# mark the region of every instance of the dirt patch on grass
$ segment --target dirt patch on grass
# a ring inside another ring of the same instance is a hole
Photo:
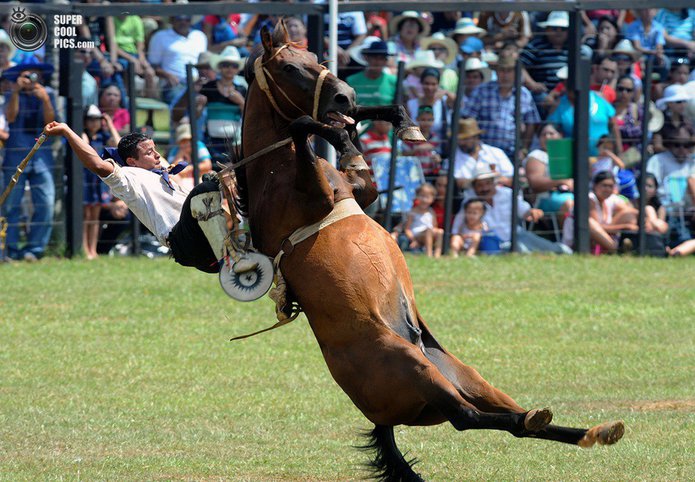
[[[627,407],[638,411],[652,412],[653,411],[695,411],[695,400],[662,400],[658,401],[649,401],[633,402],[627,405]]]

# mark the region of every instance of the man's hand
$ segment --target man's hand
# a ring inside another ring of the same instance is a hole
[[[63,136],[71,131],[68,125],[64,123],[60,123],[55,120],[44,127],[44,132],[49,136]]]
[[[534,81],[531,81],[527,86],[530,91],[534,93],[544,93],[548,91],[547,87],[542,83]]]
[[[543,217],[544,213],[541,209],[532,208],[524,215],[526,221],[537,223],[535,222],[537,222]]]
[[[30,79],[25,76],[19,76],[17,79],[16,84],[19,90],[30,90],[32,85],[32,83]]]
[[[47,92],[44,86],[40,84],[36,83],[34,87],[32,94],[33,95],[37,98],[42,101],[46,101],[50,99]]]

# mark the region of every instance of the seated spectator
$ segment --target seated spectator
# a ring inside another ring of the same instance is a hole
[[[350,58],[349,50],[356,48],[361,45],[367,36],[368,32],[364,13],[359,11],[352,12],[339,12],[337,23],[338,61],[339,77],[343,80],[361,66]],[[327,12],[324,16],[324,32],[329,33],[330,16]],[[326,3],[326,0],[318,0],[313,3]],[[328,45],[329,37],[325,37],[325,44]],[[381,41],[387,41],[383,37]]]
[[[473,197],[466,200],[461,209],[454,219],[451,233],[450,248],[452,257],[458,257],[460,252],[465,251],[466,257],[474,257],[477,252],[482,236],[489,229],[483,219],[486,211],[486,205],[484,200]]]
[[[506,41],[513,41],[520,48],[524,48],[532,36],[530,19],[527,12],[498,11],[494,12],[485,11],[480,13],[477,24],[487,31],[484,41],[487,46],[496,50],[502,48]]]
[[[364,71],[348,76],[346,82],[355,90],[357,103],[362,105],[371,106],[390,104],[394,103],[396,89],[397,77],[394,75],[385,71],[387,59],[394,54],[389,52],[388,46],[386,42],[380,40],[376,40],[361,50],[361,54],[367,63],[367,67]]]
[[[94,105],[98,104],[98,83],[94,76],[90,74],[88,70],[85,68],[82,73],[82,101],[83,105]],[[86,67],[90,64],[92,57],[91,49],[76,49],[74,55],[74,59],[81,62]]]
[[[98,257],[97,248],[100,226],[99,220],[102,204],[107,203],[110,198],[108,190],[102,183],[98,176],[87,169],[83,167],[83,247],[87,259],[94,259]],[[97,152],[101,153],[107,145],[113,147],[117,146],[120,136],[114,126],[110,116],[101,112],[96,105],[91,105],[85,110],[84,123],[84,132],[82,138]]]
[[[191,30],[191,17],[184,15],[169,18],[173,27],[155,33],[150,40],[148,58],[160,80],[161,99],[167,104],[171,104],[186,88],[186,64],[195,64],[200,54],[207,50],[207,37],[200,30]]]
[[[445,92],[439,88],[440,78],[441,76],[440,71],[444,66],[443,62],[436,59],[434,53],[430,51],[419,50],[416,54],[412,61],[406,64],[405,68],[408,73],[404,81],[404,86],[406,90],[405,98],[412,99],[422,98],[423,94],[422,82],[421,78],[423,73],[427,70],[436,72],[437,94],[441,97],[445,95]],[[427,105],[433,105],[432,103]]]
[[[473,193],[467,193],[466,199],[475,196],[483,200],[486,208],[483,220],[499,240],[501,249],[507,252],[511,247],[512,221],[512,189],[498,184],[497,181],[499,174],[484,163],[479,163],[475,169],[472,183]],[[559,254],[572,252],[565,246],[551,242],[517,226],[517,239],[519,251],[523,253],[532,252],[554,252]],[[533,208],[519,196],[517,206],[517,214],[516,219],[537,222],[544,214],[542,210]]]
[[[401,14],[394,17],[389,24],[389,31],[393,34],[391,40],[395,46],[395,53],[398,61],[410,62],[414,59],[416,51],[420,50],[420,38],[429,35],[430,30],[430,26],[421,13],[413,10],[414,11],[405,11]]]
[[[497,80],[482,84],[472,93],[471,97],[462,109],[462,117],[471,117],[476,119],[484,131],[481,135],[483,142],[503,150],[507,157],[514,157],[516,132],[515,125],[514,71],[517,60],[508,55],[500,56],[495,68],[497,75]],[[528,89],[522,86],[521,99],[521,114],[524,148],[528,148],[532,141],[536,125],[540,123],[540,117],[532,96]]]
[[[449,38],[438,32],[429,37],[421,39],[421,48],[424,50],[430,50],[434,53],[436,60],[443,62],[445,66],[441,71],[440,86],[447,91],[452,99],[455,97],[458,83],[458,75],[456,63],[456,58],[458,50],[458,46]]]
[[[457,21],[454,29],[449,34],[455,43],[459,46],[460,54],[461,54],[463,50],[462,48],[467,39],[474,38],[478,41],[471,43],[471,47],[476,44],[479,44],[479,48],[478,52],[482,51],[484,45],[481,38],[487,33],[485,29],[476,25],[472,18],[468,17],[463,17]],[[466,58],[461,57],[462,61]],[[467,53],[470,55],[471,51]]]
[[[441,139],[446,139],[448,136],[448,120],[450,116],[449,112],[450,99],[446,91],[440,88],[439,83],[440,74],[437,69],[427,68],[422,71],[420,78],[420,82],[422,89],[422,96],[408,100],[406,105],[410,115],[414,119],[418,114],[418,108],[421,106],[431,106],[434,123],[430,129]]]
[[[55,200],[55,188],[53,174],[53,155],[49,143],[45,143],[36,152],[7,198],[3,207],[8,224],[6,242],[7,254],[9,258],[16,260],[36,261],[44,255],[52,232]],[[19,64],[4,71],[2,76],[12,83],[11,93],[5,95],[5,112],[9,129],[9,136],[5,144],[5,154],[2,166],[4,183],[0,192],[4,191],[27,153],[28,146],[33,146],[36,138],[42,132],[44,123],[53,121],[56,117],[55,96],[50,84],[50,77],[54,70],[53,65],[42,63],[25,65]],[[21,204],[27,182],[30,188],[33,211],[29,223],[25,246],[20,247],[20,217],[22,209]]]
[[[408,212],[404,228],[404,232],[409,242],[409,249],[415,249],[424,248],[427,256],[430,257],[440,258],[442,250],[443,229],[438,226],[435,212],[432,208],[436,195],[436,189],[431,183],[425,183],[417,188],[416,193],[416,199],[411,210]]]
[[[491,71],[487,63],[473,57],[466,60],[464,70],[465,68],[464,89],[464,96],[461,103],[461,107],[465,108],[472,99],[472,94],[478,86],[491,80]]]
[[[658,183],[655,176],[651,173],[647,172],[645,181],[646,217],[652,219],[652,224],[655,231],[662,235],[667,233],[669,228],[666,209],[661,202],[658,195]]]
[[[307,28],[303,20],[297,16],[291,16],[284,19],[286,29],[288,33],[289,40],[299,47],[302,48],[308,48]]]
[[[568,39],[569,17],[568,12],[560,11],[552,11],[545,22],[539,22],[538,25],[543,28],[545,34],[534,37],[520,54],[520,59],[524,67],[524,84],[534,95],[536,102],[541,102],[545,96],[559,81],[557,74],[558,70],[568,63]]]
[[[145,37],[143,21],[138,15],[121,15],[113,18],[118,55],[118,62],[126,69],[128,64],[132,64],[135,70],[135,74],[145,79],[145,97],[158,98],[158,93],[156,87],[156,82],[154,70],[147,60],[145,53]]]
[[[374,176],[373,167],[373,159],[377,156],[387,156],[390,158],[392,148],[391,145],[391,136],[389,135],[391,131],[391,124],[386,121],[374,120],[366,130],[359,138],[364,159],[370,170],[370,176]]]
[[[242,29],[240,29],[238,24],[240,15],[234,14],[226,17],[221,15],[206,15],[201,21],[196,24],[195,28],[202,31],[206,35],[208,42],[208,51],[215,53],[219,53],[224,50],[227,46],[233,46],[240,49],[246,47],[247,39]]]
[[[665,79],[670,63],[664,53],[665,40],[664,35],[665,31],[663,25],[654,20],[657,9],[647,9],[636,9],[638,18],[631,23],[625,26],[625,37],[630,40],[637,51],[646,56],[650,56],[654,58],[654,62],[655,70],[661,74],[661,78]]]
[[[617,63],[618,71],[617,75],[619,78],[625,76],[630,76],[635,84],[635,89],[631,100],[636,101],[641,98],[642,85],[640,61],[640,54],[634,48],[631,41],[627,39],[622,39],[615,47],[612,52],[612,57]]]
[[[172,148],[168,155],[168,162],[172,165],[176,165],[183,161],[189,165],[173,178],[174,181],[185,189],[193,189],[195,182],[193,178],[192,149],[191,143],[192,139],[191,126],[187,123],[182,123],[177,127],[175,135],[176,146]],[[198,160],[199,176],[202,177],[203,175],[212,171],[212,162],[210,153],[204,143],[199,140],[197,142]]]
[[[546,212],[555,213],[562,212],[562,208],[566,201],[573,199],[573,179],[551,179],[549,172],[549,159],[547,151],[547,144],[549,140],[563,138],[555,125],[548,123],[543,126],[538,135],[540,147],[530,152],[523,161],[527,179],[530,187],[535,196],[535,206]]]
[[[695,239],[691,239],[683,242],[674,248],[667,247],[666,250],[669,256],[674,257],[685,256],[692,255],[695,251]]]
[[[613,86],[614,82],[617,77],[617,61],[609,56],[599,56],[595,55],[592,64],[591,82],[590,86],[591,90],[598,92],[602,97],[610,103],[613,103],[616,99],[616,92]]]
[[[634,99],[635,83],[631,76],[626,75],[619,78],[616,85],[616,99],[613,105],[615,112],[615,121],[619,130],[623,144],[622,149],[623,152],[633,148],[639,151],[641,149],[642,127],[642,120],[644,112],[643,105],[637,103]]]
[[[499,183],[507,186],[511,186],[514,169],[513,165],[505,153],[500,149],[482,142],[480,136],[483,132],[474,118],[465,118],[460,120],[457,139],[459,148],[456,152],[454,163],[454,175],[458,189],[464,189],[471,186],[477,166],[487,166],[489,170],[500,176]]]
[[[695,57],[695,41],[694,37],[695,27],[695,9],[691,8],[660,8],[656,14],[655,21],[659,23],[664,27],[665,53],[672,60],[679,58]]]
[[[402,155],[407,156],[413,156],[419,159],[425,178],[429,180],[437,176],[440,170],[442,159],[442,138],[433,131],[434,119],[434,112],[432,106],[422,105],[418,107],[415,119],[426,142],[420,142],[416,143],[404,142],[403,147]]]
[[[654,135],[653,141],[654,147],[654,152],[658,153],[666,150],[665,140],[668,134],[664,133],[674,128],[676,129],[682,126],[687,126],[691,131],[693,128],[693,121],[686,115],[687,103],[692,98],[686,88],[678,84],[674,84],[667,87],[664,91],[664,96],[656,101],[656,107],[664,111],[664,125],[662,129]]]
[[[611,55],[615,47],[622,39],[621,30],[615,18],[608,16],[602,16],[598,21],[598,27],[593,31],[587,30],[587,37],[584,43],[591,48],[595,55],[602,56]]]
[[[608,171],[612,173],[616,179],[618,178],[620,171],[625,169],[625,165],[621,159],[615,153],[615,141],[607,135],[603,135],[599,140],[597,145],[599,152],[595,160],[591,166],[591,176],[592,178],[602,171]]]
[[[116,129],[121,136],[130,131],[130,115],[128,110],[123,107],[121,91],[116,84],[108,84],[103,86],[99,98],[99,106],[100,111],[110,116]]]

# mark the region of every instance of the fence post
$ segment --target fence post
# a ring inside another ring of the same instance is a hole
[[[135,83],[135,70],[133,64],[129,62],[126,72],[128,80],[128,107],[130,118],[130,131],[135,133],[138,129],[137,122],[137,113]],[[141,254],[140,234],[140,222],[135,215],[131,212],[131,220],[132,246],[132,255],[136,256]]]
[[[648,125],[650,121],[650,112],[649,107],[652,84],[652,75],[654,59],[653,56],[649,56],[647,61],[643,79],[643,112],[642,125],[641,148],[639,187],[639,207],[638,224],[639,228],[638,241],[638,254],[643,257],[646,253],[646,241],[645,218],[646,204],[645,189],[648,148]]]
[[[386,212],[384,218],[384,226],[386,230],[390,232],[392,228],[392,216],[393,194],[395,186],[395,178],[398,153],[398,139],[394,129],[391,136],[391,152],[389,168],[388,187],[388,194],[386,206]],[[396,90],[394,104],[402,104],[403,86],[403,82],[405,74],[405,62],[399,61],[398,65]]]
[[[511,160],[513,165],[512,192],[511,225],[511,252],[518,252],[518,235],[517,230],[519,221],[517,216],[518,206],[518,196],[520,188],[519,170],[521,166],[518,155],[522,148],[521,135],[521,93],[522,67],[521,62],[517,59],[515,65],[515,69],[514,90],[515,88],[514,101],[515,143],[514,156]]]
[[[186,64],[186,72],[188,109],[189,124],[191,131],[191,162],[193,166],[193,178],[194,186],[199,183],[199,155],[197,146],[198,142],[197,115],[197,108],[195,99],[197,94],[194,85],[193,72],[194,66],[191,64]]]
[[[455,100],[451,115],[450,133],[449,137],[450,141],[448,146],[449,150],[448,156],[447,185],[445,200],[444,227],[443,243],[442,250],[443,254],[447,254],[449,250],[451,234],[454,194],[457,188],[455,184],[454,172],[456,155],[458,147],[457,140],[459,122],[461,115],[460,108],[461,102],[465,92],[465,85],[463,79],[465,79],[465,61],[461,60],[458,64],[458,81]]]

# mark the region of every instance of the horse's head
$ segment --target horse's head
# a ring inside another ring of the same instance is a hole
[[[263,52],[254,62],[254,73],[256,81],[269,99],[277,113],[288,121],[296,119],[304,115],[309,115],[319,122],[341,127],[355,122],[348,116],[355,107],[355,94],[353,89],[332,74],[322,65],[318,63],[316,55],[302,47],[289,41],[288,34],[282,19],[277,25],[273,34],[265,26],[261,32]]]

